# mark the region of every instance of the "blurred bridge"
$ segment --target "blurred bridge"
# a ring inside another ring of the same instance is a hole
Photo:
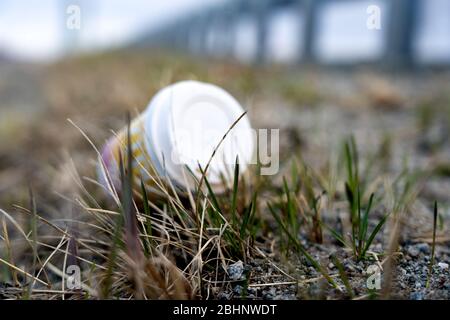
[[[197,55],[234,58],[251,63],[268,63],[268,62],[345,65],[358,63],[405,67],[422,64],[450,65],[450,1],[442,0],[256,0],[230,0],[219,5],[183,17],[154,30],[138,42],[140,46],[161,47],[185,51]],[[381,29],[367,27],[373,5],[380,9]],[[430,41],[430,36],[435,36],[438,31],[436,41]]]

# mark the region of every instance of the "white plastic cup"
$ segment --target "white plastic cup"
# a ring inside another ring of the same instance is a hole
[[[204,171],[215,149],[216,151],[207,169],[206,177],[215,191],[220,191],[224,188],[223,179],[229,186],[232,181],[236,159],[238,159],[240,172],[244,172],[253,158],[255,140],[248,118],[241,106],[230,94],[215,85],[194,81],[182,81],[164,88],[155,95],[144,112],[130,123],[130,129],[133,163],[132,173],[135,183],[142,181],[148,189],[157,189],[155,181],[164,181],[168,178],[172,184],[183,189],[195,190],[197,181],[201,179],[200,166]],[[99,181],[105,186],[109,180],[116,190],[120,190],[119,160],[121,154],[126,156],[127,132],[125,127],[117,135],[110,138],[103,148],[98,167]]]

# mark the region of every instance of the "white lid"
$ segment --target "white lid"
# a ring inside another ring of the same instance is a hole
[[[151,101],[146,112],[146,121],[145,128],[147,136],[147,148],[159,174],[167,174],[172,181],[181,186],[185,185],[183,171],[186,165],[199,179],[201,174],[198,168],[198,162],[204,170],[214,150],[227,132],[244,111],[240,105],[232,96],[222,89],[214,85],[193,81],[182,81],[169,86],[161,90]],[[214,155],[207,172],[208,181],[213,185],[221,185],[221,172],[228,181],[232,180],[236,156],[239,160],[240,171],[243,172],[252,159],[254,148],[253,134],[247,115],[241,118],[227,135]],[[194,187],[189,180],[190,188]]]

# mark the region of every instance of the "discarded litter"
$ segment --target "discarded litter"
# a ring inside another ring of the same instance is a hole
[[[206,171],[205,175],[211,186],[217,190],[223,188],[224,183],[232,183],[235,164],[238,158],[240,172],[244,172],[252,159],[255,145],[249,120],[240,104],[228,93],[215,85],[193,81],[182,81],[164,88],[155,95],[144,112],[130,123],[130,142],[132,150],[132,175],[134,183],[140,183],[141,178],[147,188],[155,189],[159,181],[169,182],[181,188],[195,190],[196,182],[201,179],[202,171]],[[127,137],[127,128],[123,128],[118,134],[110,138],[104,145],[98,165],[99,180],[105,186],[112,186],[117,190],[121,190],[119,164],[121,155],[126,155]]]

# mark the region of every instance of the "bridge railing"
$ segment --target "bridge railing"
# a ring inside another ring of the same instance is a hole
[[[429,5],[439,6],[438,11],[447,16],[450,22],[450,5],[442,0],[265,0],[231,0],[221,5],[210,7],[167,24],[140,40],[139,45],[161,47],[187,51],[197,55],[239,58],[251,63],[265,63],[271,61],[271,56],[276,56],[276,52],[288,49],[275,47],[278,39],[285,38],[284,42],[291,46],[289,50],[294,52],[285,63],[324,64],[353,64],[357,63],[378,64],[394,67],[410,67],[418,64],[416,45],[417,39],[417,31],[426,23],[420,13]],[[293,18],[294,23],[290,30],[274,34],[272,27],[275,13],[282,11]],[[450,65],[450,51],[448,57],[435,62]],[[448,38],[450,42],[450,27]]]

